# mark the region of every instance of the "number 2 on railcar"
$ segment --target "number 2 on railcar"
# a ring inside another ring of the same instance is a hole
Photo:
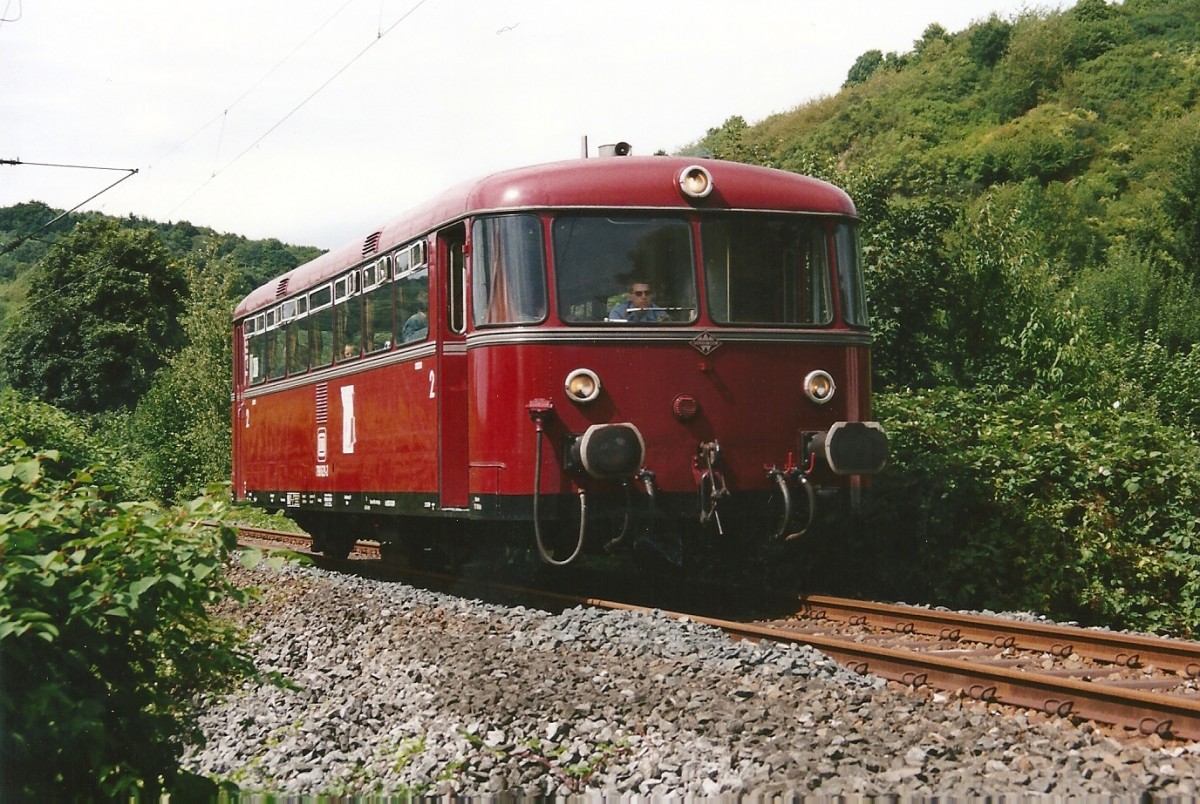
[[[355,538],[374,537],[389,545],[428,531],[518,533],[550,564],[568,563],[582,552],[669,530],[689,543],[725,538],[786,540],[807,531],[818,508],[856,502],[865,477],[883,469],[888,439],[871,417],[869,333],[854,205],[841,189],[806,176],[723,161],[623,156],[565,162],[501,172],[449,191],[343,248],[331,251],[255,289],[234,314],[233,485],[235,499],[283,511],[311,533],[318,548],[334,555],[348,552]]]

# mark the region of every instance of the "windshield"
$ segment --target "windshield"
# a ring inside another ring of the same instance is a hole
[[[861,246],[857,228],[847,223],[842,223],[837,226],[835,234],[839,274],[839,284],[843,317],[850,326],[866,328],[869,324],[869,320],[864,283]]]
[[[830,273],[823,230],[816,221],[798,217],[765,217],[761,215],[732,215],[728,217],[705,220],[702,224],[702,241],[709,313],[715,322],[723,324],[759,324],[824,325],[832,321]]]
[[[552,229],[559,313],[565,323],[646,324],[676,324],[693,322],[696,317],[696,294],[691,230],[687,221],[681,218],[622,215],[562,215],[554,221]]]

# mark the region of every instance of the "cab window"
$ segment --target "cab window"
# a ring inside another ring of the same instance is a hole
[[[732,215],[727,217],[705,220],[701,226],[704,263],[709,313],[718,324],[747,325],[825,325],[832,321],[831,282],[824,231],[817,221],[800,217],[749,215]]]
[[[617,324],[640,322],[660,324],[690,323],[696,319],[696,291],[691,227],[684,218],[626,215],[586,215],[560,215],[552,224],[553,251],[559,315],[566,324],[588,323]],[[645,306],[631,312],[635,298]]]
[[[536,216],[521,214],[483,218],[474,222],[472,233],[472,261],[471,292],[474,325],[479,326],[540,322],[546,315],[546,293],[545,264],[541,221]]]

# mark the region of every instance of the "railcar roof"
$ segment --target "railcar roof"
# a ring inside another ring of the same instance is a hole
[[[795,173],[719,160],[651,156],[578,159],[499,172],[452,188],[345,246],[339,247],[266,283],[249,294],[236,308],[235,319],[268,306],[286,294],[320,283],[377,253],[382,253],[468,215],[496,211],[549,208],[626,208],[799,211],[849,216],[856,216],[854,204],[845,192],[831,184]],[[699,200],[686,198],[678,189],[678,173],[689,165],[702,165],[713,175],[713,189],[709,196]],[[368,245],[380,231],[376,249]]]

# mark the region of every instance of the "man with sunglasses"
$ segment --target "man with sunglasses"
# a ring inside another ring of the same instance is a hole
[[[634,323],[648,323],[668,321],[669,317],[665,309],[653,304],[653,292],[649,283],[642,280],[633,280],[630,284],[626,299],[618,304],[610,311],[607,320]]]

